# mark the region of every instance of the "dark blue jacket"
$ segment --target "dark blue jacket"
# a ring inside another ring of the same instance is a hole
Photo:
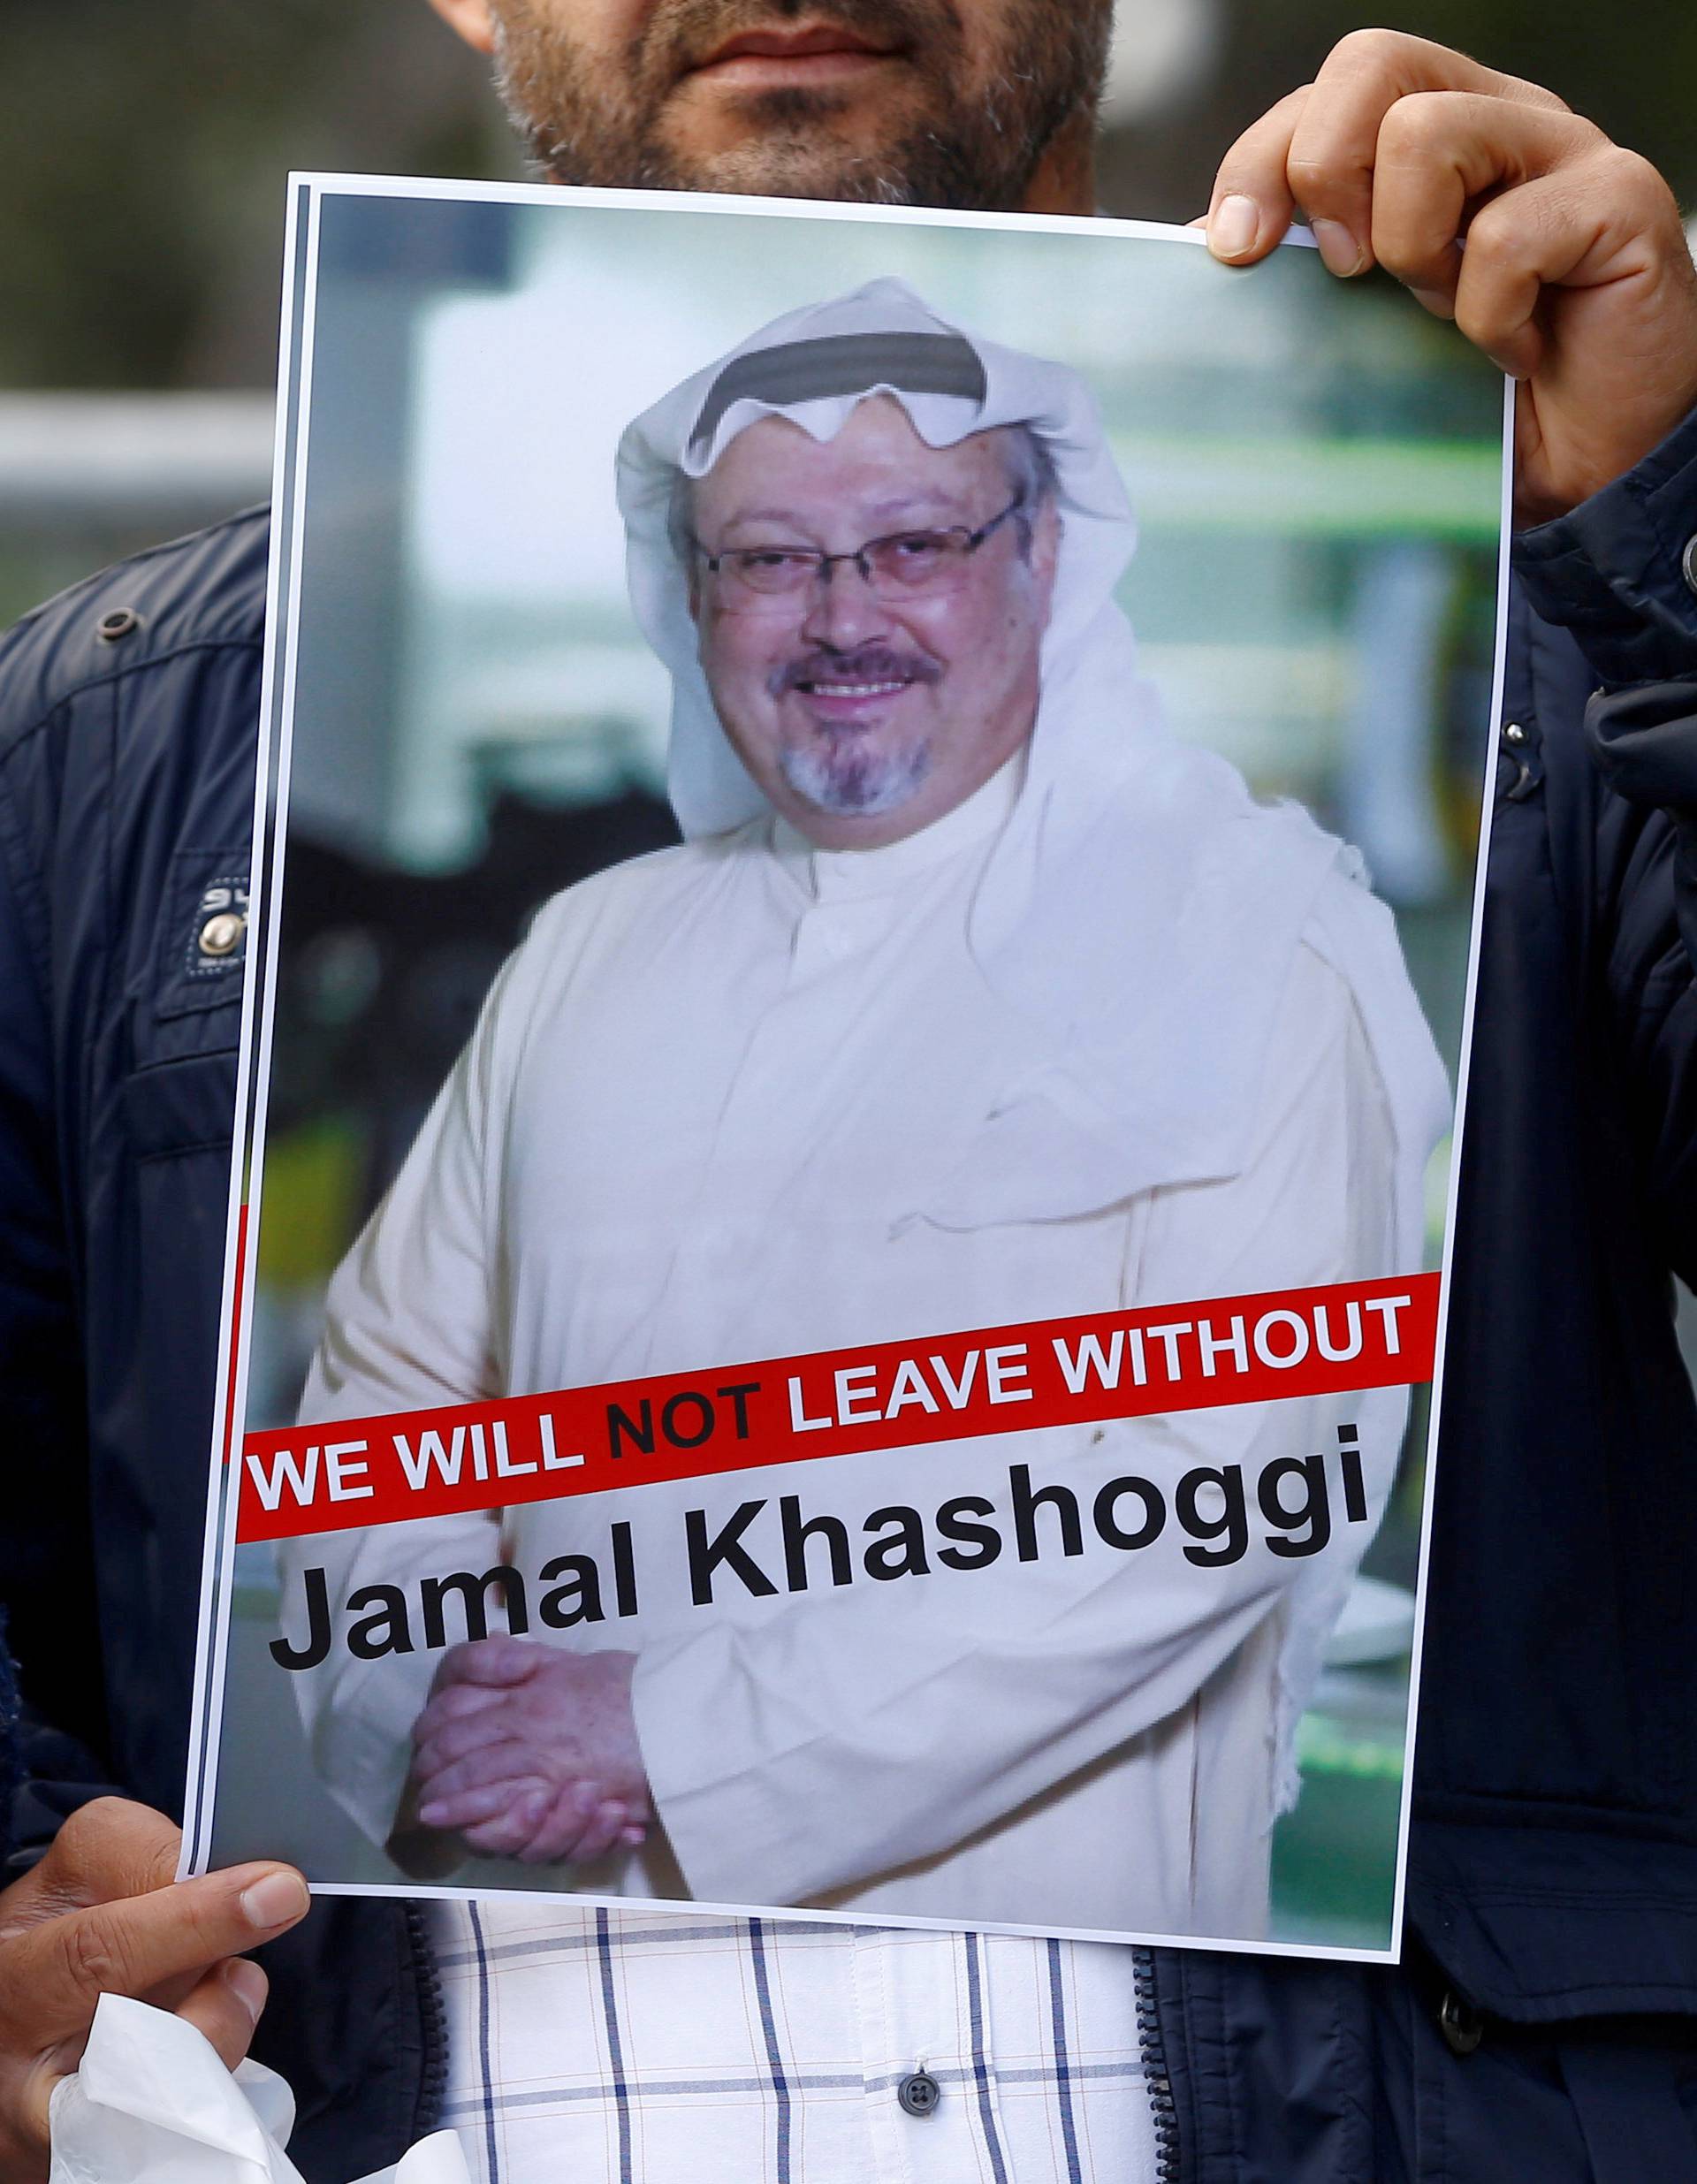
[[[1697,552],[1696,415],[1632,477],[1523,544],[1515,606],[1465,1137],[1410,1881],[1411,1960],[1403,1971],[1142,1952],[1145,2028],[1173,2178],[1292,2184],[1602,2175],[1625,2147],[1640,2180],[1686,2173],[1633,2130],[1680,2130],[1680,2028],[1697,2018],[1697,1746],[1690,1693],[1697,1647],[1697,1412],[1673,1336],[1671,1273],[1697,1276],[1697,845],[1676,816],[1696,804]],[[260,511],[112,569],[49,604],[0,643],[0,1362],[13,1515],[0,1545],[0,1584],[38,1739],[17,1827],[38,1841],[77,1799],[109,1783],[175,1811],[184,1775],[240,1007],[239,964],[209,967],[194,947],[208,886],[247,871],[258,708],[267,521]],[[431,1972],[409,1914],[388,1902],[327,1905],[277,1952],[263,2049],[301,2096],[297,2157],[308,2175],[340,2178],[389,2161],[428,2124],[443,2062]]]

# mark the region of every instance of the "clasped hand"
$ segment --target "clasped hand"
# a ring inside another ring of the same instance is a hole
[[[653,1815],[630,1697],[635,1655],[609,1650],[577,1654],[511,1636],[458,1645],[445,1655],[413,1734],[415,1755],[410,1801],[416,1822],[425,1829],[457,1833],[476,1853],[537,1863],[592,1861],[617,1846],[640,1847]]]

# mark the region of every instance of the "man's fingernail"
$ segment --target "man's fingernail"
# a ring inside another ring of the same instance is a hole
[[[1253,247],[1259,232],[1260,216],[1258,205],[1245,195],[1230,195],[1222,200],[1211,215],[1208,226],[1209,247],[1216,256],[1228,259],[1239,258]]]
[[[265,1974],[258,1966],[242,1959],[234,1959],[224,1966],[222,1976],[224,1983],[237,1997],[247,2011],[251,2020],[256,2024],[266,2001],[269,1983]]]
[[[418,1817],[422,1825],[432,1827],[443,1825],[447,1808],[445,1803],[434,1802],[422,1805],[419,1809]]]
[[[249,1924],[258,1930],[269,1930],[300,1918],[309,1909],[310,1899],[305,1883],[294,1873],[278,1872],[266,1876],[246,1889],[239,1899],[241,1911]]]
[[[1312,232],[1324,263],[1333,274],[1347,278],[1361,269],[1365,255],[1354,236],[1342,223],[1327,219],[1315,219],[1312,224]]]

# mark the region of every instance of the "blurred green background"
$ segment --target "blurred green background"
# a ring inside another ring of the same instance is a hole
[[[289,167],[515,178],[523,171],[486,86],[483,67],[416,0],[4,0],[0,26],[0,385],[17,388],[262,387],[271,369],[283,179]],[[1697,199],[1697,135],[1690,120],[1697,70],[1697,12],[1684,0],[1653,0],[1609,17],[1577,0],[1405,0],[1379,18],[1340,0],[1122,0],[1116,90],[1103,167],[1104,201],[1110,210],[1183,220],[1203,209],[1214,162],[1229,140],[1277,95],[1310,76],[1336,36],[1364,21],[1386,19],[1545,84],[1662,166],[1686,203]]]

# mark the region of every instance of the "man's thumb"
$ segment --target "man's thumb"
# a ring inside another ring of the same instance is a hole
[[[108,1991],[141,1999],[161,1984],[194,1973],[261,1944],[298,1922],[310,1906],[307,1884],[293,1868],[273,1864],[252,1864],[170,1884],[141,1895],[63,1914],[13,1938],[6,1984],[16,1996],[29,1996],[31,2024],[44,2043],[86,2033],[98,1996]]]

